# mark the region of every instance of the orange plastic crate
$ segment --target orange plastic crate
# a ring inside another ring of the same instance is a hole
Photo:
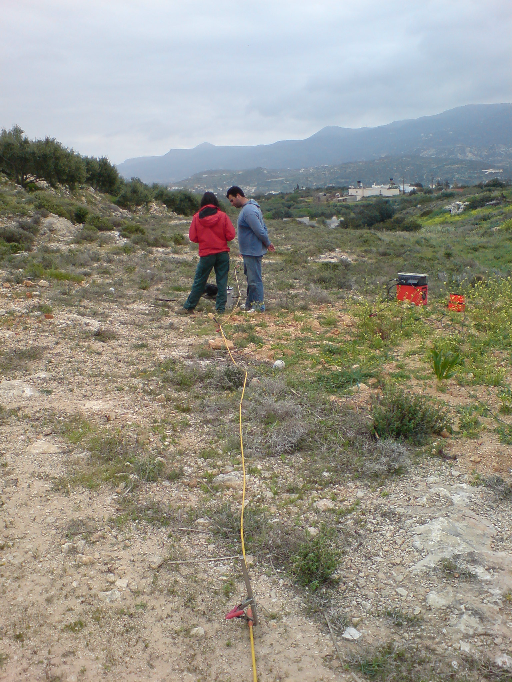
[[[448,305],[448,309],[458,312],[465,312],[465,299],[463,295],[454,294],[450,294],[450,299]]]

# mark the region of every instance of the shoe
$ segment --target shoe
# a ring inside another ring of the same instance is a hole
[[[194,314],[194,310],[195,309],[191,308],[180,307],[174,311],[176,315],[183,316],[192,315]]]
[[[252,314],[256,312],[257,311],[253,308],[248,309],[246,308],[242,308],[242,312],[248,314]]]

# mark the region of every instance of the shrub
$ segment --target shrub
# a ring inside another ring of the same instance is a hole
[[[147,234],[145,230],[141,225],[132,223],[124,223],[120,231],[120,235],[124,238],[128,239],[137,234],[143,235]]]
[[[307,537],[305,541],[300,544],[295,554],[292,558],[292,572],[297,583],[314,591],[331,579],[333,574],[337,568],[339,560],[339,551],[333,546],[332,533],[327,533],[324,531],[313,537]]]
[[[79,224],[84,224],[86,221],[89,212],[87,208],[83,206],[79,206],[75,209],[74,214],[74,221]]]
[[[438,434],[452,426],[446,409],[428,398],[395,388],[390,388],[385,391],[380,399],[375,401],[373,407],[373,427],[376,434],[382,438],[391,438],[395,440],[403,439],[416,444],[421,444],[427,441],[432,434]]]
[[[111,222],[107,219],[97,214],[92,214],[87,219],[87,224],[91,225],[100,231],[113,231],[114,227]]]

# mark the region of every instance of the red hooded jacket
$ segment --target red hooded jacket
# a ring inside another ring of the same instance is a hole
[[[228,216],[214,205],[209,204],[201,208],[193,217],[189,232],[189,237],[192,242],[199,244],[199,256],[205,256],[223,252],[230,251],[227,242],[235,238],[235,230]]]

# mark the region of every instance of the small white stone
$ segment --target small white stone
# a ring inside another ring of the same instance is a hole
[[[471,646],[468,642],[462,641],[460,641],[460,650],[464,652],[469,653],[471,650]]]
[[[336,506],[335,505],[332,500],[326,499],[322,499],[315,502],[314,505],[319,511],[324,511],[332,509]]]
[[[312,537],[316,537],[314,536],[318,535],[319,531],[317,528],[313,527],[308,527],[307,530],[309,534]]]
[[[500,654],[495,658],[495,662],[498,666],[503,668],[512,669],[512,657],[511,657],[506,654]]]
[[[343,633],[342,636],[344,639],[351,640],[357,640],[361,637],[361,633],[356,629],[352,627],[348,627]]]
[[[126,589],[128,586],[128,582],[130,582],[126,579],[118,579],[117,581],[116,579],[115,585],[120,589]]]
[[[401,596],[404,598],[407,597],[408,593],[404,588],[398,587],[400,588],[396,588],[396,592]]]
[[[275,369],[280,369],[278,370],[284,369],[285,365],[284,361],[282,360],[276,360],[273,365],[274,370]]]
[[[194,627],[190,632],[190,636],[192,637],[201,638],[205,636],[205,630],[201,627]]]

